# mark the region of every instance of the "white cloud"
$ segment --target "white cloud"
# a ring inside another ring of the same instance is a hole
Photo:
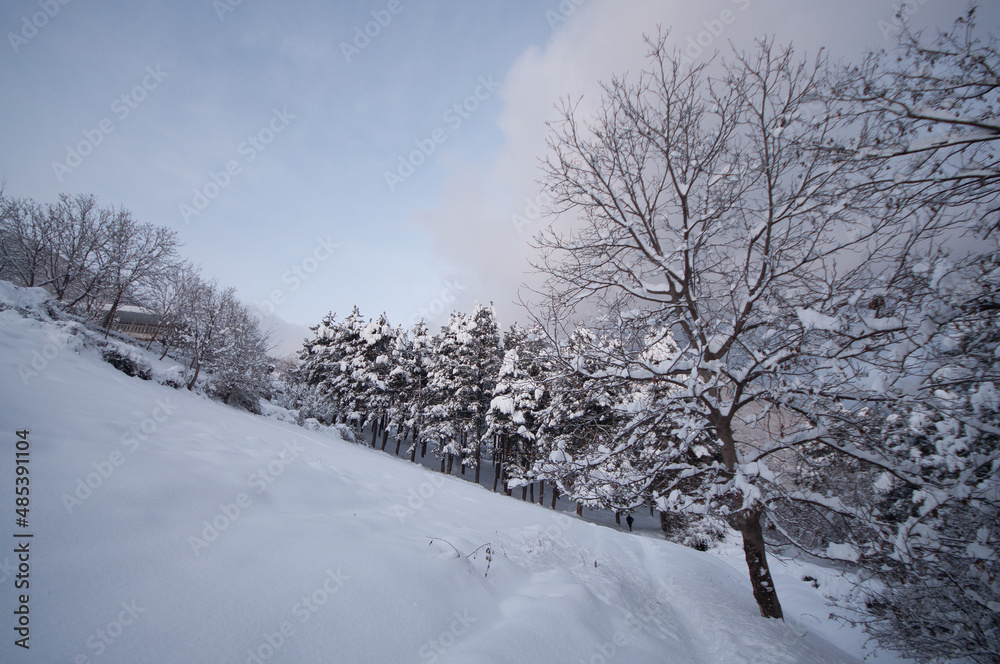
[[[643,65],[647,48],[642,34],[656,32],[656,25],[671,14],[669,6],[658,0],[631,1],[626,12],[619,4],[593,1],[581,6],[554,34],[544,49],[533,47],[525,51],[506,74],[501,94],[504,107],[498,123],[504,137],[503,147],[490,164],[453,163],[448,171],[438,207],[418,214],[415,221],[429,231],[437,248],[449,261],[464,265],[475,277],[467,299],[493,300],[503,321],[524,317],[514,302],[519,284],[531,280],[528,258],[534,254],[528,242],[544,221],[518,228],[512,220],[515,215],[532,222],[532,203],[539,199],[539,159],[546,153],[547,122],[558,119],[557,105],[562,98],[583,99],[579,109],[586,116],[600,105],[600,82],[626,70],[638,71]]]

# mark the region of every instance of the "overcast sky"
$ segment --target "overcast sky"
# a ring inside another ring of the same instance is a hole
[[[494,302],[505,325],[518,317],[517,288],[525,281],[533,224],[523,226],[539,193],[538,158],[544,154],[546,126],[560,97],[583,97],[585,109],[598,103],[598,81],[643,67],[643,34],[669,27],[673,44],[699,59],[770,34],[812,56],[823,45],[840,59],[893,44],[896,0],[542,0],[538,1],[378,0],[367,2],[236,0],[178,0],[136,3],[89,0],[3,0],[0,11],[0,173],[8,194],[50,203],[61,193],[93,193],[105,204],[123,205],[145,221],[175,228],[183,244],[182,253],[249,302],[297,326],[313,325],[329,310],[345,316],[356,303],[367,317],[386,312],[392,322],[410,325],[420,316],[439,326],[453,307],[470,312],[474,302]],[[969,6],[964,0],[915,0],[911,5],[914,25],[946,27]],[[984,28],[1000,24],[997,2],[984,2],[979,17]]]

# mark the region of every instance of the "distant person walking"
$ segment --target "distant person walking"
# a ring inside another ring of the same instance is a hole
[[[630,513],[626,518],[626,521],[630,532],[632,531],[632,527],[634,520],[634,519]]]

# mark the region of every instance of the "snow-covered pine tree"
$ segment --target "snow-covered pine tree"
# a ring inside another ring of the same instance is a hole
[[[413,396],[416,386],[418,368],[415,361],[413,340],[405,329],[398,326],[393,329],[393,341],[389,361],[390,369],[385,381],[387,389],[387,415],[386,432],[393,430],[396,443],[394,454],[398,456],[403,443],[412,430],[411,416]]]
[[[325,385],[342,421],[351,424],[359,437],[367,418],[367,405],[362,398],[360,379],[364,376],[356,374],[358,367],[364,365],[364,349],[365,345],[362,335],[366,322],[356,305],[350,314],[337,325],[335,337],[331,346],[332,360],[329,364],[330,370],[325,380]]]
[[[352,370],[351,380],[359,403],[364,404],[366,416],[361,426],[369,425],[371,429],[371,446],[376,447],[378,436],[382,436],[381,448],[384,449],[388,434],[388,419],[392,400],[388,388],[387,381],[392,370],[393,353],[395,344],[395,330],[391,327],[384,313],[379,318],[364,325],[361,330],[361,346],[352,363]]]
[[[605,361],[607,345],[615,343],[599,336],[586,327],[578,326],[558,350],[559,366],[552,360],[547,367],[546,381],[551,396],[540,413],[535,444],[530,449],[528,455],[509,467],[514,484],[537,480],[548,481],[561,493],[577,503],[578,507],[619,508],[626,502],[615,497],[609,475],[598,468],[609,460],[621,427],[625,423],[630,390],[628,383],[611,373]],[[611,462],[614,466],[623,460],[615,459]]]
[[[698,414],[690,412],[683,399],[676,399],[678,390],[667,381],[643,380],[619,372],[618,365],[606,361],[619,353],[620,339],[612,341],[580,326],[569,338],[562,353],[563,363],[573,369],[560,376],[541,440],[541,454],[532,472],[539,477],[563,478],[563,490],[571,488],[572,498],[588,506],[628,513],[646,505],[660,510],[662,528],[670,539],[693,546],[708,547],[708,531],[718,534],[725,526],[718,520],[705,518],[734,510],[736,499],[728,490],[721,443],[701,426]],[[654,364],[674,357],[679,348],[667,328],[651,331],[637,346],[639,359]],[[620,315],[617,328],[645,329],[645,323],[625,326]]]
[[[291,374],[293,389],[288,406],[298,410],[302,419],[313,418],[325,424],[333,424],[337,419],[338,413],[330,395],[326,380],[332,370],[332,363],[334,359],[334,342],[337,336],[337,324],[335,314],[330,311],[317,325],[310,327],[313,337],[304,341],[303,347],[298,354],[299,363]]]
[[[506,351],[500,367],[486,417],[487,428],[483,436],[484,442],[492,451],[496,474],[493,488],[512,488],[525,478],[526,472],[535,457],[534,448],[540,421],[540,415],[546,406],[549,396],[545,387],[537,359],[532,357],[521,339],[520,348],[511,348]],[[508,485],[512,467],[516,468],[515,483]],[[527,355],[522,358],[522,351]]]
[[[461,454],[464,464],[473,466],[475,475],[474,480],[478,485],[481,474],[482,448],[483,435],[487,428],[486,418],[503,356],[501,335],[492,303],[488,306],[477,304],[472,316],[469,331],[471,338],[471,350],[473,358],[471,379],[475,382],[475,401],[471,404],[473,421],[465,434]]]
[[[360,397],[362,386],[355,378],[355,365],[363,365],[364,342],[362,332],[366,323],[356,305],[343,321],[338,322],[333,314],[328,314],[319,325],[313,327],[314,337],[306,342],[299,356],[301,363],[296,375],[314,390],[318,399],[327,401],[338,422],[351,423],[359,429],[364,424],[363,401]]]
[[[528,338],[529,332],[516,322],[511,324],[507,331],[503,334],[503,342],[502,347],[504,352],[513,349],[520,349]]]
[[[407,388],[402,398],[402,409],[405,417],[404,425],[411,435],[411,446],[408,451],[411,462],[416,460],[418,449],[422,458],[426,453],[426,447],[429,441],[425,431],[426,407],[430,401],[429,378],[429,368],[433,363],[434,350],[436,346],[436,339],[430,334],[425,322],[421,319],[413,327],[405,346],[398,355],[397,364],[408,377]]]
[[[457,311],[452,313],[447,324],[443,326],[437,338],[431,362],[428,366],[427,400],[424,407],[424,436],[432,443],[434,452],[442,461],[442,471],[451,473],[455,457],[464,465],[468,461],[463,455],[467,437],[475,432],[477,425],[477,410],[480,399],[481,380],[476,364],[475,340],[472,333],[475,324],[472,317]]]

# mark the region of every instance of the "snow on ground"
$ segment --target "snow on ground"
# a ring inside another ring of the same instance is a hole
[[[276,419],[249,415],[184,391],[127,376],[100,360],[100,352],[71,339],[65,325],[27,318],[11,309],[0,311],[0,512],[2,519],[0,562],[1,662],[197,663],[288,662],[535,662],[834,663],[859,661],[859,634],[827,620],[821,592],[801,580],[802,566],[774,566],[788,622],[760,619],[739,554],[704,554],[642,534],[632,535],[498,495],[460,479],[447,477],[366,447],[345,443],[329,430],[310,431]],[[30,430],[30,526],[16,527],[13,485],[16,430]],[[30,533],[29,588],[16,589],[15,533]],[[30,651],[14,645],[20,594],[29,595]],[[0,292],[0,309],[15,296],[23,306],[32,294]]]

